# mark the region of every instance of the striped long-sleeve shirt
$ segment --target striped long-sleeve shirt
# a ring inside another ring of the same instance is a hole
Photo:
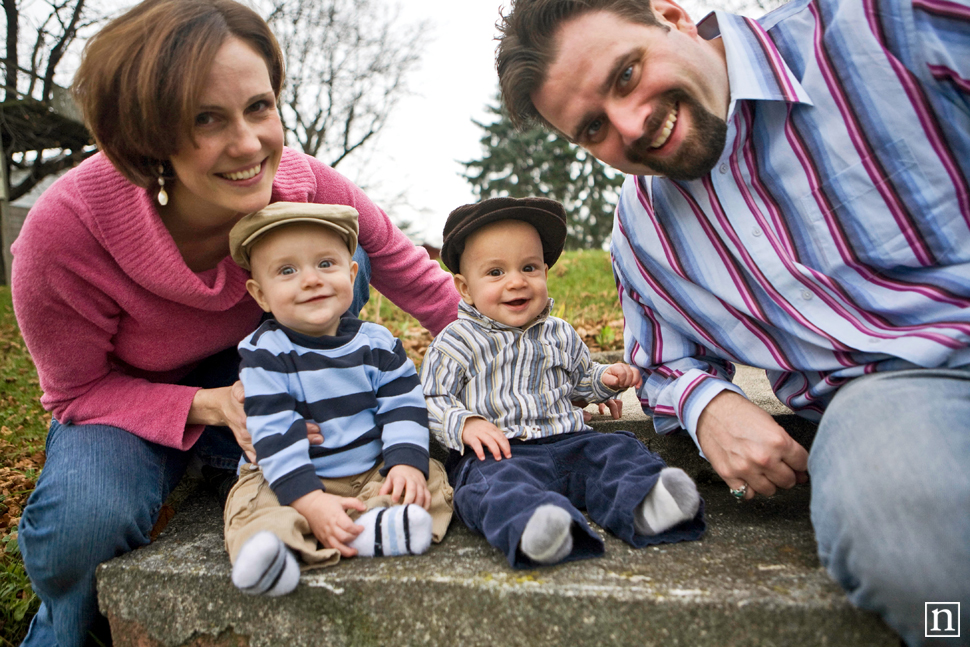
[[[396,464],[408,464],[429,475],[429,436],[427,411],[416,369],[398,340],[384,327],[347,316],[341,319],[336,336],[308,337],[268,320],[238,346],[241,357],[240,379],[245,389],[244,407],[259,466],[281,504],[286,505],[308,493],[323,488],[318,477],[335,478],[364,473],[384,459],[383,475]],[[319,447],[308,444],[306,424],[308,420],[319,424],[325,443]]]
[[[946,0],[796,0],[757,21],[717,11],[698,26],[705,37],[721,36],[726,51],[730,90],[727,145],[710,175],[692,182],[630,176],[624,184],[612,238],[614,268],[624,315],[627,360],[645,371],[639,398],[662,434],[683,426],[695,439],[699,413],[720,391],[731,388],[732,360],[766,369],[776,395],[796,412],[817,420],[840,385],[869,372],[918,367],[957,367],[970,362],[970,5]]]
[[[571,404],[571,400],[602,402],[615,397],[619,393],[603,385],[602,376],[608,367],[591,361],[589,350],[574,329],[562,319],[549,316],[552,300],[537,321],[522,329],[506,326],[483,315],[471,306],[459,301],[458,320],[450,324],[433,340],[423,360],[421,376],[428,408],[431,431],[441,443],[453,450],[464,451],[461,435],[465,421],[472,417],[481,417],[496,425],[507,437],[525,440],[590,429],[583,420],[582,411]]]

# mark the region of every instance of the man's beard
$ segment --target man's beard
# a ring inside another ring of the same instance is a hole
[[[694,98],[682,90],[674,90],[669,93],[651,118],[662,122],[651,122],[647,124],[647,132],[651,134],[635,141],[626,149],[626,156],[630,162],[648,167],[657,175],[663,175],[673,180],[686,181],[699,179],[707,175],[716,164],[724,149],[728,125],[706,109]],[[650,145],[662,126],[674,105],[678,106],[678,122],[689,111],[694,129],[685,137],[676,156],[671,159],[651,159],[655,151]]]

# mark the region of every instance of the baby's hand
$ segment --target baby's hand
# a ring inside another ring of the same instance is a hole
[[[503,456],[507,458],[511,457],[510,443],[500,429],[493,424],[482,418],[475,417],[466,419],[462,431],[461,440],[466,447],[472,449],[480,461],[485,459],[485,447],[489,450],[496,461],[501,460]]]
[[[641,383],[641,375],[639,371],[631,366],[623,363],[617,363],[608,367],[604,373],[602,379],[603,383],[609,388],[618,391],[624,390],[630,387],[638,387]]]
[[[355,524],[345,510],[353,509],[362,512],[366,511],[366,505],[357,498],[335,496],[319,490],[315,490],[289,504],[306,518],[315,537],[326,547],[338,550],[343,557],[356,556],[357,550],[346,546],[363,531],[363,527]]]
[[[426,510],[430,510],[431,497],[424,474],[416,468],[408,465],[399,464],[391,468],[388,472],[385,480],[379,492],[380,495],[390,494],[393,501],[404,505],[412,503],[419,505]]]

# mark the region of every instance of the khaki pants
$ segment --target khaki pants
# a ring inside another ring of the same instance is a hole
[[[276,535],[301,558],[301,570],[333,565],[341,560],[338,550],[321,546],[311,530],[305,518],[292,507],[281,505],[257,466],[249,465],[243,467],[238,481],[229,493],[224,513],[224,530],[226,547],[232,563],[245,542],[257,532],[267,530]],[[395,505],[389,495],[378,495],[385,478],[379,474],[382,463],[362,474],[334,479],[320,478],[327,493],[342,497],[357,497],[370,509]],[[429,512],[432,518],[432,538],[435,543],[442,541],[452,516],[452,502],[453,492],[441,463],[430,459],[428,486],[432,499]],[[361,513],[350,509],[347,513],[355,520]]]

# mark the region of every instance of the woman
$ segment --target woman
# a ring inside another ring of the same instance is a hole
[[[283,59],[273,36],[260,16],[231,0],[147,0],[108,25],[88,43],[74,86],[75,96],[102,151],[61,179],[37,202],[14,247],[13,294],[18,321],[39,372],[45,406],[54,415],[47,441],[47,463],[20,523],[20,540],[27,571],[42,603],[24,645],[82,645],[97,621],[94,569],[101,562],[145,544],[160,508],[194,453],[212,468],[234,468],[241,448],[251,449],[235,373],[235,344],[257,326],[262,311],[245,293],[246,274],[228,257],[228,232],[240,216],[278,200],[354,205],[360,214],[361,269],[354,308],[364,305],[370,266],[375,284],[435,334],[456,316],[458,296],[448,275],[403,236],[357,187],[318,161],[286,148],[276,105],[283,79]]]

